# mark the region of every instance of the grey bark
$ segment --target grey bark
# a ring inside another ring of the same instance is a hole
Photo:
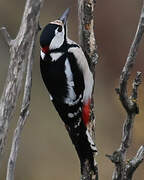
[[[129,148],[133,126],[135,116],[139,113],[139,110],[137,102],[138,94],[138,88],[141,83],[141,72],[137,72],[135,80],[133,81],[132,88],[132,92],[130,96],[128,95],[127,90],[127,84],[133,67],[135,63],[136,57],[142,36],[144,32],[144,3],[142,9],[140,16],[140,18],[135,36],[130,48],[130,50],[127,59],[120,76],[120,81],[119,88],[116,88],[116,91],[119,96],[119,98],[126,112],[127,116],[125,121],[123,125],[122,138],[120,146],[112,155],[107,155],[110,159],[115,165],[115,169],[113,173],[112,179],[115,180],[131,180],[133,176],[133,173],[143,160],[144,156],[144,146],[141,146],[137,153],[137,155],[131,160],[127,162],[126,157],[127,149]]]
[[[12,117],[16,104],[21,89],[24,71],[27,63],[27,70],[24,94],[20,115],[14,134],[13,138],[11,151],[8,163],[7,174],[6,180],[14,180],[14,173],[19,146],[21,133],[27,117],[29,113],[30,95],[31,90],[32,76],[33,50],[39,26],[38,27],[38,22],[40,13],[40,9],[42,4],[44,0],[27,0],[20,28],[17,36],[13,41],[12,39],[6,29],[7,28],[1,28],[1,31],[9,47],[10,51],[10,63],[8,71],[7,79],[5,83],[4,89],[0,101],[0,161],[3,154],[4,147],[7,133],[10,121]],[[144,145],[140,147],[135,156],[130,160],[126,162],[126,155],[128,147],[129,147],[133,124],[135,116],[139,113],[139,109],[136,101],[138,97],[138,88],[141,82],[141,73],[137,72],[135,80],[133,82],[132,88],[132,92],[130,96],[128,96],[127,91],[127,85],[130,75],[132,69],[134,65],[136,56],[138,49],[144,30],[144,6],[143,6],[137,31],[129,52],[128,56],[120,77],[120,82],[119,86],[116,90],[119,96],[121,102],[127,114],[127,117],[124,123],[122,136],[122,140],[119,148],[111,155],[107,155],[110,159],[115,165],[115,171],[114,169],[112,180],[131,180],[136,169],[140,165],[144,158]],[[88,60],[89,65],[94,77],[95,77],[95,67],[98,59],[96,42],[94,34],[94,12],[95,0],[78,0],[79,34],[80,44],[83,49]],[[98,180],[98,167],[96,161],[94,165],[95,167],[95,171],[91,171],[88,160],[87,162],[86,160],[82,166],[81,180]],[[88,128],[91,135],[95,140],[95,119],[93,110],[94,108],[94,103],[92,100],[91,109],[91,122]]]
[[[93,0],[78,0],[78,11],[79,29],[79,41],[82,48],[87,58],[91,71],[93,74],[94,80],[95,78],[95,66],[97,62],[98,59],[97,48],[94,32],[94,11],[95,1]],[[82,169],[81,174],[81,179],[84,180],[98,180],[98,166],[96,160],[95,161],[95,165],[94,163],[95,170],[94,172],[91,168],[90,170],[89,162],[87,161],[83,163],[81,169]],[[90,121],[88,129],[95,142],[95,118],[93,110],[94,108],[94,101],[92,97],[91,110],[91,121]]]
[[[14,132],[12,143],[11,150],[8,162],[7,171],[7,173],[6,180],[14,180],[14,175],[16,163],[18,151],[20,143],[21,134],[25,123],[29,114],[29,110],[31,94],[32,80],[32,71],[34,56],[33,57],[34,46],[36,38],[36,36],[35,35],[35,39],[32,43],[32,45],[30,51],[32,52],[29,57],[28,55],[27,70],[25,84],[24,90],[24,94],[23,98],[22,105],[19,118],[17,124],[17,126]],[[38,28],[37,31],[38,33]]]
[[[17,100],[21,90],[24,71],[28,60],[33,60],[32,55],[38,29],[38,22],[40,13],[40,9],[43,2],[43,0],[27,0],[26,3],[24,12],[22,20],[19,31],[15,39],[12,39],[6,29],[7,28],[1,28],[1,32],[3,33],[5,40],[7,43],[9,47],[10,53],[10,63],[9,65],[7,77],[2,95],[0,101],[0,162],[1,164],[1,159],[2,157],[5,144],[6,137],[9,125],[12,118],[13,113],[15,109]],[[28,113],[24,111],[27,105],[23,103],[22,108],[19,121],[21,121],[20,119],[26,119]],[[26,98],[26,93],[25,91],[24,98]],[[14,178],[8,178],[9,180]],[[32,88],[29,88],[29,92],[30,90]]]

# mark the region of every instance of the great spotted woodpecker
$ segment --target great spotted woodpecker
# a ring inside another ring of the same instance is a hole
[[[66,23],[69,12],[68,8],[64,13],[61,18],[52,22],[45,26],[41,34],[40,39],[41,50],[40,55],[40,64],[41,74],[45,85],[50,95],[52,101],[61,118],[65,124],[67,130],[75,147],[81,162],[88,160],[93,167],[94,161],[94,152],[98,152],[87,128],[90,120],[90,109],[91,97],[94,83],[93,76],[89,68],[87,60],[80,46],[73,41],[68,38],[67,33],[67,28]]]

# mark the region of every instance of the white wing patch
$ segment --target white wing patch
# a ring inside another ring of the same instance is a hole
[[[54,53],[50,53],[50,55],[52,59],[52,61],[55,61],[59,59],[63,54],[64,53],[58,52],[52,52]]]
[[[73,77],[69,61],[67,60],[69,59],[66,59],[65,64],[65,73],[67,80],[68,95],[67,96],[65,99],[65,103],[71,105],[73,104],[75,99],[76,99],[76,95],[74,91],[74,87],[73,89],[74,85]]]
[[[81,48],[76,47],[72,47],[71,49],[70,47],[68,51],[74,55],[77,61],[78,66],[79,66],[83,73],[84,79],[85,88],[84,91],[83,100],[84,102],[88,102],[89,99],[91,99],[91,96],[93,88],[94,81],[93,80],[93,76],[89,68],[89,66],[86,58]]]

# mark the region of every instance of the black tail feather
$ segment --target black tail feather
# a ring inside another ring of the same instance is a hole
[[[90,169],[94,170],[95,166],[94,168],[94,155],[95,151],[91,148],[90,143],[88,140],[88,138],[86,132],[87,130],[82,120],[81,121],[78,127],[74,126],[70,126],[66,125],[66,128],[68,132],[73,144],[74,144],[76,150],[79,158],[80,159],[81,167],[82,169],[83,164],[87,161],[89,162],[90,168]],[[73,128],[74,127],[76,128]]]

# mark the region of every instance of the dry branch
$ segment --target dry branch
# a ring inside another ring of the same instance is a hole
[[[128,162],[126,162],[126,153],[128,148],[130,144],[131,135],[135,116],[139,113],[139,109],[136,101],[138,97],[138,95],[137,91],[139,86],[141,82],[141,72],[137,72],[136,77],[133,83],[132,91],[131,96],[128,96],[127,89],[127,85],[129,77],[130,77],[131,71],[135,63],[135,61],[137,53],[143,33],[144,33],[144,3],[142,9],[142,10],[139,21],[137,31],[136,33],[133,41],[125,64],[122,71],[120,78],[120,83],[119,88],[115,89],[118,94],[121,102],[127,114],[127,117],[124,123],[123,127],[122,140],[119,149],[116,150],[113,154],[114,155],[107,155],[110,159],[115,165],[115,168],[112,179],[115,180],[131,180],[132,178],[133,173],[136,169],[139,166],[133,166],[133,162],[137,162],[137,159],[140,165],[142,161],[144,156],[144,153],[139,153],[139,152],[143,152],[143,145],[137,153],[141,155],[140,156],[141,161],[139,161],[139,155],[138,155],[132,160]]]
[[[27,68],[26,78],[25,83],[24,94],[22,104],[20,115],[19,120],[18,118],[17,126],[14,133],[12,143],[10,155],[8,162],[7,173],[6,180],[14,180],[14,174],[15,168],[17,157],[19,147],[20,143],[21,134],[23,129],[23,127],[29,114],[30,96],[31,96],[32,78],[32,70],[34,57],[32,52],[31,56],[28,57]],[[32,50],[31,48],[30,51],[34,52],[34,47],[35,41],[33,41],[33,46],[31,46]]]
[[[138,167],[140,165],[144,158],[144,145],[140,147],[137,152],[136,156],[133,157],[126,165],[127,178],[128,177],[130,178],[128,179],[132,179],[133,174]]]
[[[78,3],[78,8],[79,26],[79,41],[82,48],[88,60],[89,65],[91,70],[93,74],[94,80],[95,78],[95,66],[97,62],[98,58],[96,42],[94,34],[94,9],[95,1],[93,0],[79,0]],[[89,167],[89,162],[85,162],[81,165],[82,167],[81,173],[82,177],[82,180],[98,180],[98,169],[96,161],[95,161],[94,167],[95,165],[95,172],[92,171]],[[95,119],[93,111],[94,107],[94,102],[92,98],[91,111],[91,121],[89,124],[89,131],[94,141],[95,139]]]
[[[0,29],[0,30],[4,37],[4,38],[10,49],[10,63],[8,71],[7,79],[5,84],[2,96],[0,100],[0,161],[1,159],[5,143],[6,136],[11,118],[15,108],[18,97],[20,93],[24,71],[27,63],[27,70],[24,94],[20,115],[14,134],[13,138],[11,151],[8,163],[7,174],[6,180],[14,180],[14,173],[19,146],[21,133],[27,117],[29,113],[30,96],[32,79],[33,50],[38,30],[39,30],[39,25],[38,21],[40,12],[40,8],[44,0],[27,0],[20,28],[17,36],[13,41],[5,27]],[[133,81],[132,90],[131,96],[128,96],[127,89],[127,85],[130,74],[135,62],[135,60],[138,49],[144,30],[144,4],[143,6],[137,31],[129,52],[127,59],[121,74],[119,88],[116,89],[122,104],[127,113],[127,117],[124,123],[123,129],[122,140],[119,148],[111,155],[107,155],[110,159],[115,165],[115,168],[112,179],[115,180],[131,180],[134,172],[144,159],[144,145],[140,147],[137,153],[130,161],[126,162],[126,153],[130,143],[130,139],[135,115],[139,113],[138,105],[136,101],[138,97],[138,88],[141,82],[141,73],[137,72],[135,80]],[[95,0],[79,0],[78,2],[79,32],[80,44],[82,47],[88,60],[89,65],[94,77],[95,77],[95,66],[97,62],[98,58],[97,51],[96,42],[94,34],[94,10]],[[88,161],[84,161],[81,165],[81,173],[82,177],[81,180],[98,180],[98,169],[96,161],[94,165],[96,170],[94,172],[90,167]],[[94,106],[94,102],[92,102],[91,107],[91,122],[88,128],[91,135],[95,140],[95,119],[93,111]]]
[[[1,28],[1,32],[3,33],[5,40],[7,43],[10,49],[10,63],[9,65],[7,77],[2,95],[0,101],[0,161],[2,156],[4,148],[7,133],[10,121],[12,117],[21,88],[22,85],[23,75],[27,61],[28,57],[32,57],[32,52],[36,37],[38,28],[38,21],[40,13],[40,10],[43,0],[27,0],[26,3],[24,12],[21,24],[20,29],[15,39],[13,41],[12,39],[6,29],[7,28]]]

